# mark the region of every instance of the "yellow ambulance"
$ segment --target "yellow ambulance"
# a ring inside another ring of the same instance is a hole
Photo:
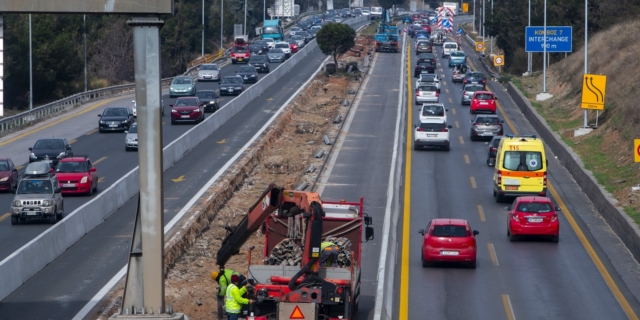
[[[546,196],[547,186],[547,167],[548,163],[545,152],[543,142],[534,135],[505,135],[501,140],[496,154],[495,167],[493,178],[493,192],[496,202],[502,202],[505,197],[538,195],[536,196]]]

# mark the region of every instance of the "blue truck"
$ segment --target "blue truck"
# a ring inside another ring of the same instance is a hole
[[[284,29],[280,20],[264,20],[262,31],[262,39],[270,38],[274,39],[275,42],[284,40]]]

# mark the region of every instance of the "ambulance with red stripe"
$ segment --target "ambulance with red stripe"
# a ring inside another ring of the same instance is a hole
[[[505,197],[509,197],[528,196],[532,195],[539,196],[546,196],[547,188],[547,167],[548,163],[545,152],[544,146],[542,141],[534,135],[505,135],[501,140],[496,155],[495,169],[493,177],[493,192],[496,202],[503,202]]]

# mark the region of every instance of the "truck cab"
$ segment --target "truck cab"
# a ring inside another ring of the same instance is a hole
[[[263,26],[261,30],[262,38],[265,39],[269,38],[275,41],[280,41],[284,40],[284,29],[280,20],[264,20]]]
[[[49,223],[54,224],[63,218],[64,211],[60,185],[56,176],[48,163],[44,162],[35,162],[28,165],[25,170],[23,179],[19,183],[14,199],[11,203],[11,221],[12,225],[16,225],[23,221],[33,219],[48,219]]]

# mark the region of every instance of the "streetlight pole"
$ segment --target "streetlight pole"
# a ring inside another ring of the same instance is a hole
[[[485,37],[485,13],[486,1],[483,0],[483,4],[482,19],[482,37],[484,43]]]
[[[224,0],[221,0],[221,42],[220,49],[222,50],[224,49],[223,44],[224,44],[223,37],[223,31],[224,27],[223,23],[223,19],[224,13],[223,15],[224,9],[223,11],[224,7],[223,6]]]
[[[86,25],[86,15],[87,14],[83,15],[83,30],[84,50],[84,89],[85,93],[88,89],[87,70],[87,54]]]
[[[476,30],[476,10],[475,3],[476,5],[476,0],[474,0],[473,3],[473,25],[472,23],[473,27],[473,32],[477,31]]]
[[[266,0],[263,0],[263,24],[266,19]],[[308,2],[307,0],[307,4],[308,6]]]
[[[547,55],[546,51],[547,25],[547,11],[546,7],[547,3],[547,0],[544,0],[544,21],[543,42],[543,88],[542,93],[546,93],[547,92],[546,87],[546,79]]]
[[[202,0],[202,43],[201,56],[204,57],[205,41],[205,2],[206,1]]]
[[[532,63],[531,59],[532,57],[531,52],[528,52],[528,68],[527,72],[530,76],[532,72]],[[531,24],[531,0],[529,0],[528,13],[528,25],[530,28]]]
[[[584,69],[585,77],[588,72],[588,0],[585,0],[585,26],[584,47]],[[585,129],[588,125],[588,111],[586,108],[584,111],[584,124],[583,122]]]
[[[248,36],[247,27],[247,0],[245,0],[244,13],[244,34],[247,34]]]
[[[494,36],[493,34],[489,37],[491,37],[491,41],[490,46],[491,47],[490,52],[491,56],[493,53],[493,42]],[[493,15],[493,0],[491,0],[491,12],[492,18],[491,16],[492,29],[493,27],[493,20],[494,22]],[[493,33],[493,29],[489,30]]]
[[[29,105],[30,111],[33,107],[33,89],[32,80],[33,76],[32,63],[32,27],[31,14],[29,14],[29,68],[30,72],[29,79],[30,86],[29,95]]]

